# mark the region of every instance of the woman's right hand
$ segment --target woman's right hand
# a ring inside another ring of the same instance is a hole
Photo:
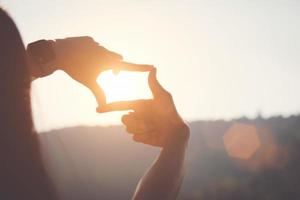
[[[149,71],[154,67],[151,65],[147,65],[124,62],[122,56],[105,48],[101,46],[90,37],[86,36],[82,37],[74,37],[62,39],[55,40],[54,44],[54,48],[57,56],[57,62],[58,68],[64,71],[75,80],[82,84],[91,90],[95,97],[98,103],[98,108],[106,104],[106,100],[104,92],[98,84],[97,79],[100,73],[106,70],[112,70],[116,72],[121,70],[130,71],[137,71],[142,72]]]
[[[106,70],[112,70],[116,72],[123,70],[126,71],[137,71],[142,72],[149,71],[154,67],[151,65],[147,65],[124,62],[122,56],[105,48],[101,46],[90,37],[86,36],[81,37],[73,37],[62,39],[57,39],[54,41],[50,40],[48,41],[53,49],[55,55],[55,59],[51,63],[47,63],[47,66],[42,66],[45,75],[49,75],[58,69],[65,71],[70,77],[87,87],[95,96],[99,106],[103,106],[106,104],[106,100],[105,95],[101,87],[97,84],[97,79],[100,73]],[[32,66],[31,72],[38,74],[36,71],[37,66],[33,66],[35,62],[29,62]]]
[[[187,142],[189,137],[189,129],[186,123],[182,119],[179,115],[174,104],[171,94],[162,87],[157,80],[156,75],[156,69],[154,69],[150,72],[148,80],[150,88],[153,94],[154,100],[141,100],[120,102],[116,102],[108,104],[98,111],[103,112],[125,110],[134,110],[128,114],[127,114],[122,117],[122,121],[126,127],[127,131],[132,134],[135,141],[151,145],[160,147],[164,147],[168,142],[176,140],[182,142]]]

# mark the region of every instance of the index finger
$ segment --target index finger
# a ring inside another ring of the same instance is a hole
[[[121,61],[117,61],[111,64],[115,65],[111,68],[115,70],[133,71],[142,72],[146,72],[150,71],[154,68],[153,65],[142,64],[138,64],[132,63]]]
[[[135,100],[131,101],[122,101],[110,103],[106,104],[101,107],[97,109],[97,112],[102,113],[106,112],[119,111],[131,110],[135,110],[139,107],[145,104],[145,103],[150,100]]]

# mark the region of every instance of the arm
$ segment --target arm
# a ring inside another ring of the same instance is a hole
[[[176,199],[180,189],[184,174],[184,163],[185,155],[187,144],[187,139],[179,138],[173,138],[163,147],[159,156],[152,166],[140,181],[136,189],[133,199],[136,200],[141,200],[162,199],[167,200]]]
[[[122,117],[122,121],[126,126],[127,132],[133,135],[133,139],[134,141],[162,148],[159,156],[152,166],[140,181],[135,192],[133,199],[136,200],[171,200],[176,199],[181,185],[184,173],[184,159],[189,137],[189,129],[185,122],[181,118],[176,110],[172,97],[158,82],[156,78],[156,71],[155,69],[150,72],[148,82],[154,98],[153,100],[142,100],[110,103],[100,110],[103,112],[118,110],[127,110],[129,109],[135,111],[127,114]]]

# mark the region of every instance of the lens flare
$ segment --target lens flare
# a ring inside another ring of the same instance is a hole
[[[259,148],[261,146],[261,142],[256,129],[255,126],[244,124],[236,123],[227,131],[223,138],[224,145],[226,150],[229,155],[236,158],[245,159],[250,159]]]

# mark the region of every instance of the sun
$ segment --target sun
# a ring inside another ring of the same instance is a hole
[[[121,101],[141,99],[146,99],[153,98],[147,82],[148,73],[144,72],[124,72],[122,71],[118,74],[113,74],[111,70],[101,73],[97,79],[97,83],[101,86],[105,93],[107,102],[109,103],[117,101]]]

